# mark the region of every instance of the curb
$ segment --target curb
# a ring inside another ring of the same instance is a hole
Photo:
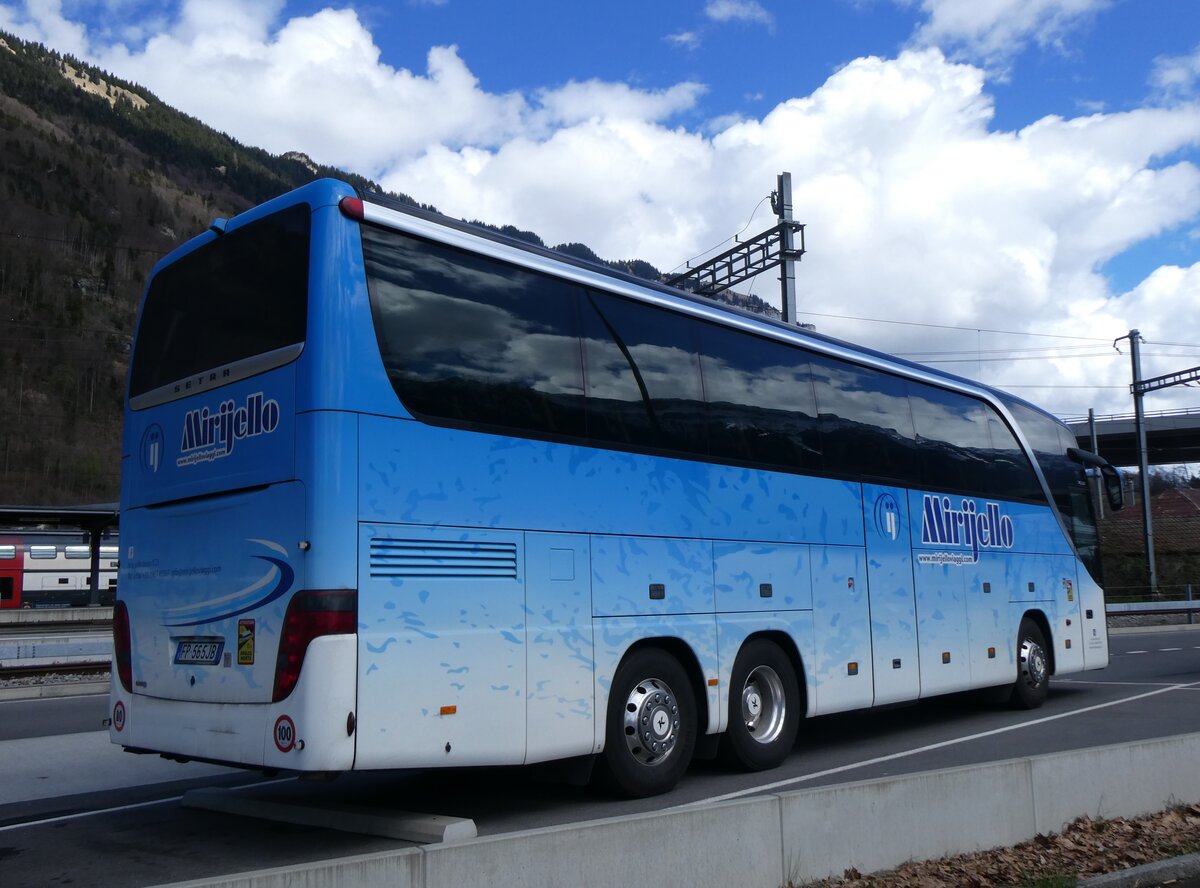
[[[106,679],[102,681],[63,683],[43,685],[0,688],[0,702],[108,694],[110,687],[110,680]]]
[[[1170,881],[1200,875],[1200,854],[1192,854],[1142,865],[1126,870],[1088,878],[1077,883],[1077,888],[1148,888]]]

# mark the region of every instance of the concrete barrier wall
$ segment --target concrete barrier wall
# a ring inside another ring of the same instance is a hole
[[[751,799],[490,836],[453,844],[441,844],[181,883],[175,888],[318,888],[346,884],[400,888],[458,888],[476,883],[490,888],[604,884],[638,884],[768,888],[838,874],[853,866],[863,873],[893,867],[905,861],[1015,844],[1040,833],[1055,832],[1076,816],[1134,816],[1159,810],[1175,802],[1200,802],[1200,733],[762,796]]]

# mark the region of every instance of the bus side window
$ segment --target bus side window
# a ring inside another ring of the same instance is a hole
[[[749,348],[745,334],[707,323],[701,327],[702,339],[701,366],[708,413],[710,451],[713,457],[760,464],[792,471],[821,469],[822,459],[815,398],[807,352],[769,340],[758,340]]]
[[[914,383],[911,387],[910,394],[915,426],[920,441],[922,482],[925,488],[984,492],[989,490],[989,474],[992,467],[992,448],[986,413],[982,402],[958,393]]]
[[[413,414],[554,436],[580,437],[584,434],[583,387],[576,305],[580,287],[484,258],[364,225],[363,243],[378,340],[389,377],[401,401]]]
[[[825,469],[857,477],[912,484],[917,476],[916,444],[906,380],[883,372],[814,354],[810,360],[820,422]]]
[[[1020,447],[1012,431],[992,408],[988,407],[988,422],[992,446],[993,466],[989,491],[998,497],[1045,503],[1045,498],[1029,460]]]
[[[705,455],[708,451],[706,417],[697,351],[695,322],[655,308],[591,291],[582,305],[588,404],[588,436],[597,440]]]

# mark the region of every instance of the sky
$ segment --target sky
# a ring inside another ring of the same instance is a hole
[[[1113,342],[1138,328],[1143,339],[1143,379],[1200,366],[1200,1],[1180,0],[619,0],[590,4],[543,0],[402,0],[328,4],[311,0],[0,0],[0,28],[94,63],[244,143],[276,152],[301,151],[321,162],[359,173],[451,215],[536,231],[549,244],[583,242],[608,259],[645,259],[666,272],[773,225],[768,195],[782,170],[792,174],[795,219],[805,224],[806,253],[796,271],[800,319],[818,330],[1002,387],[1062,415],[1131,412],[1129,342]],[[1176,387],[1147,395],[1146,410],[1200,409],[1200,388]],[[756,279],[753,293],[778,306],[777,272]]]

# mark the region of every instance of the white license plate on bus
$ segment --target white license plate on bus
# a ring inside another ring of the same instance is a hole
[[[174,664],[201,664],[214,665],[219,662],[224,648],[224,639],[218,638],[187,638],[178,640],[174,660]]]

